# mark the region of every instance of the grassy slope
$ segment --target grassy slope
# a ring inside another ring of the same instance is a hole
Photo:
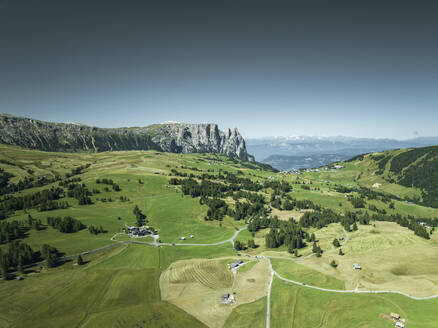
[[[134,151],[92,154],[59,154],[24,150],[20,148],[0,145],[0,158],[12,164],[1,162],[0,167],[15,174],[14,181],[28,174],[27,169],[32,168],[34,176],[65,174],[74,167],[88,163],[93,165],[80,176],[90,189],[96,188],[102,191],[91,198],[111,197],[115,202],[96,202],[92,205],[78,207],[76,199],[68,199],[72,208],[42,213],[32,210],[31,215],[44,221],[48,215],[71,215],[87,224],[102,225],[109,233],[92,236],[86,230],[72,234],[63,234],[49,227],[41,231],[31,231],[25,241],[37,249],[44,243],[53,244],[68,255],[113,243],[108,239],[126,225],[134,222],[132,210],[136,203],[147,214],[151,224],[160,230],[160,240],[174,242],[181,236],[194,234],[195,238],[189,242],[215,242],[229,238],[242,223],[227,217],[220,228],[217,222],[206,222],[202,219],[207,209],[197,201],[165,186],[171,167],[187,173],[198,173],[179,166],[196,167],[201,170],[242,170],[246,176],[260,181],[273,173],[246,169],[222,156],[217,156],[215,161],[209,159],[215,155],[186,155],[164,154],[158,157],[151,152]],[[54,321],[63,322],[67,326],[82,322],[83,326],[157,326],[162,325],[195,326],[201,323],[170,304],[159,300],[158,275],[175,261],[193,258],[211,258],[235,255],[230,244],[212,247],[164,247],[158,248],[139,246],[120,247],[104,253],[87,256],[89,268],[76,268],[70,264],[29,276],[23,281],[0,282],[0,326],[26,326],[33,322],[50,327]],[[284,261],[272,260],[278,271],[286,277],[322,286],[338,287],[339,279],[345,280],[347,288],[354,288],[360,279],[362,288],[409,288],[425,293],[438,284],[438,275],[431,260],[437,256],[438,239],[435,234],[430,242],[414,236],[412,231],[396,226],[388,228],[378,224],[376,228],[362,226],[343,249],[346,255],[342,258],[331,247],[332,238],[344,234],[337,224],[315,231],[325,252],[320,260],[313,257],[301,262],[305,267]],[[416,303],[404,297],[390,296],[350,295],[340,301],[336,294],[326,294],[297,287],[281,285],[280,292],[274,287],[272,301],[274,321],[271,326],[291,326],[293,316],[297,320],[293,327],[318,326],[336,327],[351,326],[349,317],[358,317],[357,327],[390,327],[379,315],[391,300],[405,311],[422,307],[429,308],[429,302]],[[382,183],[381,190],[401,196],[419,194],[418,190],[387,183],[373,173],[375,169],[366,159],[361,162],[347,163],[346,168],[335,172],[315,172],[285,177],[288,182],[303,181],[312,182],[310,191],[301,189],[299,185],[294,185],[292,196],[298,199],[308,199],[340,212],[354,209],[343,195],[332,190],[332,185],[336,183],[348,186],[362,185],[370,187],[376,182]],[[264,325],[266,298],[236,307],[226,322],[226,326],[241,327]],[[390,213],[410,214],[419,217],[438,217],[438,210],[395,201],[395,210],[389,210],[388,205],[378,201],[372,201],[378,208],[384,208]],[[275,250],[266,249],[263,236],[267,231],[258,231],[254,239],[260,247],[250,252],[291,257],[283,247]],[[409,312],[407,317],[417,326],[428,327],[435,313],[419,309],[421,320]],[[95,184],[96,178],[111,178],[123,188],[121,192],[104,192],[104,185]],[[351,263],[358,261],[365,267],[360,277],[351,276]],[[253,238],[249,232],[243,230],[237,238],[245,242]],[[340,266],[335,270],[328,265],[331,259],[338,261]],[[8,220],[25,218],[27,214],[20,212]],[[117,200],[121,194],[131,200],[124,203]],[[308,247],[299,252],[304,255],[311,253]],[[342,306],[348,309],[345,316],[341,310]],[[51,186],[23,191],[26,193]],[[286,219],[289,213],[279,213]],[[320,319],[314,322],[309,317]],[[140,178],[145,184],[138,184]]]
[[[1,326],[20,327],[75,327],[124,327],[128,326],[145,327],[179,327],[183,326],[204,327],[201,323],[183,311],[168,303],[161,301],[158,280],[160,273],[158,266],[158,253],[155,247],[132,246],[122,247],[97,255],[90,255],[85,258],[91,262],[82,267],[76,267],[70,264],[35,275],[28,276],[25,280],[0,283]]]
[[[92,196],[94,204],[80,207],[75,199],[67,198],[71,208],[47,212],[29,211],[31,215],[45,223],[47,216],[63,216],[70,215],[88,225],[102,225],[109,233],[92,236],[85,230],[72,234],[63,234],[49,227],[41,231],[31,231],[25,241],[37,249],[48,242],[67,254],[73,254],[111,244],[110,237],[126,226],[134,224],[134,216],[132,210],[136,204],[148,216],[149,224],[159,229],[160,239],[164,242],[177,242],[181,236],[194,235],[193,243],[211,243],[221,241],[231,237],[236,228],[242,227],[242,223],[236,222],[230,218],[226,218],[220,227],[218,222],[207,222],[203,220],[207,207],[199,205],[199,200],[183,196],[172,188],[166,188],[169,170],[176,167],[181,171],[191,171],[178,168],[180,165],[195,166],[201,169],[210,169],[227,168],[231,171],[237,171],[234,166],[222,164],[207,165],[200,155],[186,155],[164,154],[158,157],[151,152],[122,152],[91,154],[62,154],[23,150],[15,147],[6,147],[7,151],[1,157],[15,165],[14,178],[29,176],[26,168],[46,167],[38,172],[49,177],[56,172],[63,174],[70,172],[73,167],[89,163],[93,165],[79,176],[90,190],[97,189],[102,192]],[[112,179],[122,188],[122,192],[104,191],[105,185],[94,183],[98,177]],[[26,213],[18,210],[9,220],[28,218]],[[28,193],[41,189],[45,189],[57,184],[51,184],[43,187],[26,190],[20,193]],[[10,171],[11,165],[0,163],[0,167]],[[129,197],[129,202],[120,202],[119,196]],[[101,198],[111,198],[114,202],[100,202]],[[143,184],[138,183],[139,178]]]
[[[251,303],[239,305],[239,306],[235,308],[225,323],[224,327],[229,328],[245,328],[243,327],[261,328],[266,327],[266,315],[267,297],[263,297],[263,298]]]
[[[271,259],[272,266],[275,271],[284,278],[301,282],[311,285],[325,288],[334,289],[345,289],[345,284],[343,281],[321,273],[317,271],[290,260]]]
[[[271,327],[298,327],[302,328],[313,327],[364,327],[388,328],[394,326],[393,322],[383,318],[382,314],[388,315],[392,312],[398,313],[407,320],[407,327],[420,327],[424,328],[436,326],[436,314],[434,310],[438,304],[438,300],[414,301],[402,296],[386,294],[376,295],[349,295],[323,292],[294,285],[287,284],[276,277],[273,283],[271,299]]]

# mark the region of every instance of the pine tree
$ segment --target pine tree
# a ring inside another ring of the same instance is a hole
[[[356,222],[354,222],[353,226],[352,230],[353,228],[353,231],[357,231],[358,229]]]
[[[339,250],[339,255],[343,256],[344,254],[341,248]]]
[[[81,255],[79,255],[77,259],[77,264],[80,266],[84,264],[84,262]]]
[[[333,246],[336,247],[340,247],[340,244],[338,239],[336,237],[333,241]]]
[[[239,241],[240,240],[235,240],[234,245],[235,250],[239,251],[244,249],[244,244]]]
[[[7,278],[7,274],[9,266],[9,261],[7,255],[8,254],[1,254],[1,249],[0,252],[0,267],[2,276],[5,281]]]
[[[18,262],[18,266],[17,268],[20,273],[24,273],[24,271],[23,260],[21,256],[20,257]]]
[[[47,258],[47,267],[51,268],[56,266],[57,262],[57,258],[56,254],[52,253],[49,253],[48,257]]]
[[[336,268],[338,265],[335,260],[332,260],[330,264],[333,268]]]
[[[317,253],[319,248],[317,244],[316,243],[315,241],[313,244],[312,251],[313,253]]]

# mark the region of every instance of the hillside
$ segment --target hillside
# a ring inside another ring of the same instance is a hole
[[[47,151],[69,152],[82,151],[100,152],[105,151],[128,150],[153,150],[177,153],[216,153],[238,158],[246,161],[254,159],[247,152],[244,140],[237,129],[221,131],[216,124],[199,124],[169,123],[159,124],[143,127],[117,128],[104,128],[92,127],[80,124],[60,123],[45,122],[33,119],[14,116],[0,113],[0,143]]]
[[[266,327],[267,307],[271,310],[270,322],[273,327],[290,327],[292,322],[305,328],[325,322],[327,327],[361,326],[389,328],[394,324],[381,315],[399,311],[409,322],[409,327],[434,327],[436,322],[430,314],[438,299],[420,300],[435,295],[438,270],[434,264],[438,258],[438,237],[433,227],[438,226],[438,209],[407,203],[403,197],[417,194],[420,190],[392,183],[375,174],[378,163],[368,155],[343,164],[343,168],[284,175],[262,164],[248,162],[218,154],[180,154],[151,151],[84,152],[70,153],[47,152],[0,144],[1,193],[0,198],[0,269],[3,279],[0,284],[0,327]],[[223,293],[231,293],[237,300],[231,304],[222,304]],[[233,272],[227,266],[239,259],[244,264]],[[353,271],[352,263],[360,263],[362,270]],[[380,188],[371,187],[377,180],[382,184]],[[143,235],[137,233],[139,228],[149,231]],[[311,289],[307,286],[315,286],[323,290]],[[394,292],[374,295],[387,290]]]
[[[398,150],[357,157],[356,159],[364,160],[367,165],[375,168],[375,174],[382,177],[386,182],[395,183],[408,188],[415,188],[421,191],[421,197],[415,197],[411,199],[407,198],[409,200],[419,202],[424,205],[437,208],[438,204],[438,146],[430,146],[421,148]]]

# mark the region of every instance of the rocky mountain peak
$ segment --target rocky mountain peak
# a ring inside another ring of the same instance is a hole
[[[151,149],[177,153],[216,153],[239,158],[245,161],[251,161],[255,159],[247,153],[244,139],[236,128],[224,132],[219,129],[218,125],[213,123],[191,124],[172,122],[167,122],[144,127],[116,128],[112,129],[106,128],[91,127],[86,125],[74,123],[57,123],[45,122],[33,119],[14,116],[6,114],[0,114],[0,143],[7,144],[48,151],[64,151],[68,152],[81,151],[92,151],[97,152],[115,150],[147,150]]]

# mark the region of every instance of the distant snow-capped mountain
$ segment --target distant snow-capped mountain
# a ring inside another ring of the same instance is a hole
[[[284,169],[306,167],[311,167],[317,164],[324,165],[330,163],[334,158],[345,159],[363,153],[374,152],[392,149],[429,146],[438,144],[438,137],[420,137],[404,140],[399,140],[387,138],[359,138],[344,136],[333,136],[329,137],[319,136],[283,136],[252,139],[246,139],[246,144],[248,151],[254,155],[257,161],[259,161],[270,164],[279,169]],[[310,156],[315,160],[304,160]]]

